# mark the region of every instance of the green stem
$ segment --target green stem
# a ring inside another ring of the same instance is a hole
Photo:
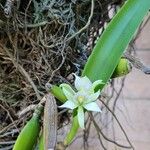
[[[73,112],[73,119],[71,128],[64,141],[64,145],[67,146],[71,143],[75,136],[78,131],[79,125],[77,116],[77,112],[75,109]]]

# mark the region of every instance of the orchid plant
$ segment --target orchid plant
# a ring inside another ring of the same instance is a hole
[[[55,87],[51,89],[52,93],[62,102],[66,102],[60,107],[65,107],[69,108],[74,109],[73,114],[72,126],[63,142],[66,147],[72,142],[75,137],[78,130],[79,126],[84,127],[84,111],[89,109],[90,105],[90,111],[93,110],[93,102],[95,102],[100,94],[100,91],[94,93],[94,87],[97,82],[101,83],[102,81],[99,81],[100,78],[105,83],[107,83],[111,77],[122,55],[135,33],[142,21],[145,16],[149,10],[150,6],[150,0],[128,0],[122,7],[112,20],[108,25],[106,29],[101,36],[94,47],[90,56],[88,59],[82,72],[82,77],[76,77],[75,82],[75,89],[73,90],[70,86],[66,84],[62,84],[61,87]],[[100,90],[102,90],[105,84],[100,85]],[[102,111],[98,106],[94,104],[98,108],[94,110]],[[89,82],[86,76],[88,76],[93,83]],[[76,82],[81,80],[83,82]],[[91,97],[95,97],[92,100]],[[77,111],[79,113],[76,113],[76,109]],[[84,78],[84,83],[83,81]],[[67,103],[66,101],[67,98]]]
[[[102,80],[98,80],[93,83],[89,80],[87,76],[81,77],[78,76],[74,74],[75,76],[75,80],[74,84],[75,88],[74,90],[70,85],[66,84],[61,84],[60,87],[61,87],[63,92],[67,99],[67,100],[64,104],[59,107],[62,108],[68,108],[74,110],[72,109],[77,109],[77,114],[79,126],[84,129],[84,110],[90,111],[101,112],[101,110],[99,106],[98,106],[96,102],[98,98],[100,95],[100,91],[99,89],[96,93],[94,90],[98,85],[103,84]]]

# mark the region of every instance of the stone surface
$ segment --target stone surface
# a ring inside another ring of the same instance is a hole
[[[149,100],[143,100],[145,99],[140,100],[124,99],[120,99],[119,104],[118,102],[119,107],[122,111],[121,113],[120,110],[117,109],[116,113],[119,120],[127,133],[133,144],[136,148],[136,150],[140,150],[138,147],[137,143],[147,143],[147,147],[149,143],[149,148],[150,146],[150,120],[147,118],[149,118],[150,110],[150,97]],[[125,141],[125,135],[124,137],[121,131],[118,127],[116,123],[115,126],[116,139],[123,141]],[[149,150],[150,149],[142,148],[145,150]]]
[[[139,34],[139,38],[137,38],[136,43],[137,48],[140,49],[149,49],[150,51],[150,21],[148,21],[148,22],[144,28],[142,30],[140,36]]]

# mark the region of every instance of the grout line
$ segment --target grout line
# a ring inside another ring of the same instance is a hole
[[[146,48],[144,49],[136,49],[136,51],[150,51],[150,48]]]
[[[126,96],[122,97],[126,100],[141,100],[150,101],[150,97],[148,98],[147,96],[146,98],[142,97],[137,97],[139,98],[135,97],[124,97]]]

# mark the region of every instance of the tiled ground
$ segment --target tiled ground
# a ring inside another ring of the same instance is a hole
[[[141,35],[139,37],[136,41],[136,45],[138,49],[149,49],[150,51],[150,21],[149,21],[142,31]]]
[[[150,76],[143,74],[141,71],[134,69],[133,70],[128,76],[126,80],[124,89],[118,105],[122,108],[122,111],[127,115],[126,119],[118,112],[117,114],[124,127],[130,138],[135,148],[135,150],[150,150],[150,118],[149,120],[150,114]],[[145,64],[150,66],[150,20],[148,23],[142,31],[141,36],[137,39],[136,43],[137,51],[137,55]],[[125,140],[124,139],[120,134],[116,126],[116,133],[117,137],[121,140]]]
[[[122,93],[120,98],[117,104],[118,110],[117,108],[116,113],[123,126],[136,150],[150,150],[150,76],[144,74],[140,71],[136,69],[133,69],[131,73],[127,76],[125,83],[125,86]],[[142,31],[142,32],[136,42],[136,46],[138,50],[137,52],[137,56],[146,64],[150,66],[150,20],[148,23]],[[119,143],[121,143],[125,144],[126,142],[125,138],[119,128],[115,123],[115,132],[116,138]],[[99,142],[96,138],[92,138],[91,137],[90,142],[89,150],[101,150],[101,148]],[[82,138],[80,138],[68,149],[72,150],[76,150],[81,149]],[[116,148],[108,143],[104,143],[107,145],[107,149],[110,150],[123,150],[123,148]],[[110,135],[112,131],[107,131],[108,135]]]

